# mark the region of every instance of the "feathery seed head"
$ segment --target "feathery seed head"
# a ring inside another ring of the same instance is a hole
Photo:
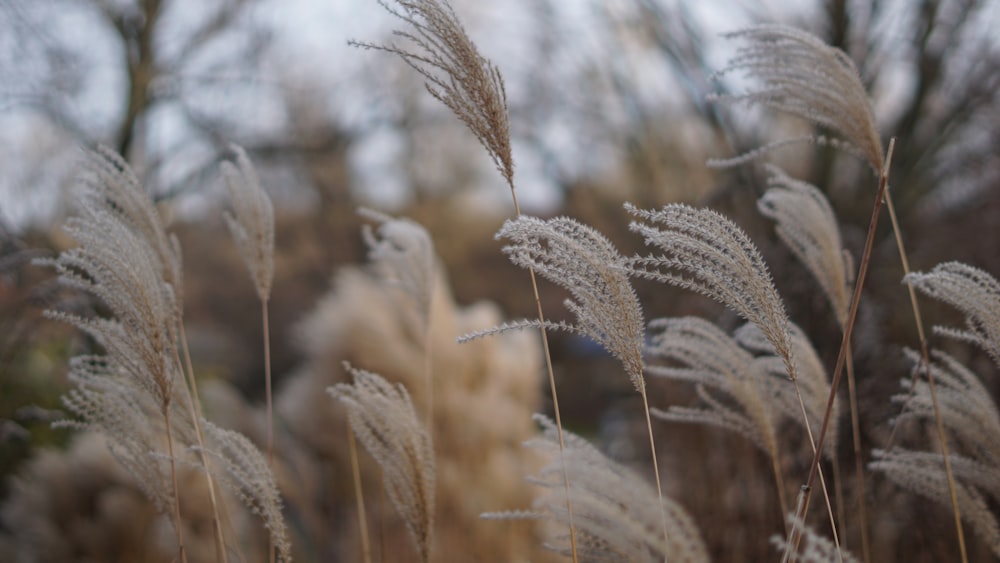
[[[839,323],[843,326],[847,320],[849,305],[848,281],[851,277],[836,218],[830,205],[823,193],[811,184],[793,179],[776,166],[767,165],[771,175],[768,180],[769,188],[757,203],[760,213],[776,222],[776,231],[779,237],[815,278],[829,301]]]
[[[966,330],[941,327],[935,327],[935,331],[947,336],[974,343],[988,353],[996,364],[1000,366],[1000,283],[992,276],[983,270],[955,261],[938,264],[932,271],[924,273],[914,272],[904,278],[904,282],[910,284],[927,296],[949,304],[965,314]]]
[[[226,213],[224,217],[230,232],[249,271],[259,298],[263,301],[269,300],[274,271],[274,213],[271,199],[261,187],[255,170],[244,150],[234,144],[231,148],[235,156],[235,164],[228,162],[222,162],[222,173],[231,196],[233,213]]]
[[[426,429],[417,414],[407,391],[403,385],[393,385],[377,374],[354,368],[345,363],[345,368],[355,377],[352,384],[339,384],[328,388],[328,392],[345,406],[351,428],[357,438],[382,468],[384,488],[390,500],[408,528],[422,561],[430,560],[433,536],[435,481],[435,466],[434,453]]]
[[[283,516],[281,496],[267,460],[257,447],[248,438],[237,432],[221,428],[207,421],[203,421],[205,433],[209,443],[205,451],[220,463],[209,465],[214,476],[236,493],[251,511],[261,517],[277,550],[279,563],[288,563],[292,561],[291,546]]]
[[[548,327],[580,333],[599,343],[620,361],[637,389],[643,386],[642,346],[644,331],[644,323],[641,306],[629,280],[625,259],[608,239],[595,230],[572,219],[563,217],[546,220],[527,216],[506,222],[495,237],[512,241],[502,249],[512,263],[526,269],[531,269],[572,293],[572,298],[565,301],[565,306],[577,317],[576,325],[553,324]]]
[[[760,89],[739,95],[717,95],[710,98],[731,103],[758,104],[797,116],[840,133],[848,143],[816,136],[777,142],[731,159],[709,161],[712,166],[730,166],[746,162],[773,148],[792,142],[805,141],[828,143],[857,154],[866,160],[877,173],[882,170],[884,156],[871,105],[855,65],[846,54],[807,32],[782,25],[758,25],[727,34],[727,38],[746,40],[726,68],[716,74],[721,75],[741,70],[762,83]]]
[[[502,76],[498,68],[480,53],[467,34],[447,0],[379,0],[379,4],[410,27],[411,31],[395,30],[393,35],[409,43],[406,47],[392,43],[382,45],[353,41],[352,45],[397,54],[427,80],[426,86],[430,94],[442,102],[469,128],[486,150],[509,186],[513,189],[514,166],[511,151],[506,93]]]
[[[368,225],[363,226],[362,235],[368,247],[368,258],[382,270],[382,278],[397,287],[416,301],[422,326],[426,327],[429,321],[434,289],[434,278],[437,260],[433,243],[429,234],[424,227],[413,221],[406,219],[396,219],[369,209],[358,209],[359,215],[380,223],[376,232]]]
[[[652,409],[655,415],[663,419],[683,422],[709,424],[737,432],[773,458],[777,457],[778,449],[774,424],[777,419],[763,397],[770,377],[754,359],[755,357],[713,323],[698,317],[656,319],[649,324],[654,332],[646,351],[648,356],[663,363],[648,365],[647,372],[652,375],[697,383],[697,392],[707,408],[693,408],[673,406],[667,411]]]
[[[535,419],[544,429],[543,437],[526,442],[525,446],[542,451],[553,460],[536,475],[529,478],[530,482],[545,489],[545,496],[538,499],[533,511],[511,511],[482,514],[483,518],[497,520],[521,519],[552,520],[568,526],[565,482],[568,478],[579,552],[582,560],[661,562],[665,560],[698,563],[708,562],[708,553],[694,521],[680,505],[668,498],[664,498],[661,507],[655,490],[640,476],[609,459],[580,436],[563,431],[565,450],[560,451],[560,440],[554,423],[544,416],[535,415]],[[568,538],[559,537],[546,544],[555,551],[569,555]],[[667,519],[668,539],[663,536],[661,514]]]
[[[56,259],[40,261],[53,267],[64,284],[90,293],[106,304],[111,316],[86,318],[59,312],[48,312],[49,316],[72,324],[91,335],[105,350],[105,356],[83,356],[70,361],[70,378],[77,387],[64,397],[64,405],[83,420],[66,424],[94,429],[109,437],[109,445],[123,466],[133,474],[160,510],[168,510],[176,501],[168,467],[177,459],[161,438],[174,436],[183,443],[193,436],[193,420],[174,397],[182,385],[178,360],[177,341],[181,310],[174,290],[181,286],[179,259],[152,202],[125,163],[117,156],[103,149],[92,155],[77,204],[77,214],[67,222],[65,230],[79,245],[61,253]]]
[[[789,323],[782,301],[772,281],[766,264],[752,241],[739,227],[719,213],[706,209],[698,209],[682,204],[670,204],[657,211],[641,210],[630,204],[624,204],[627,211],[644,222],[633,221],[629,228],[643,237],[647,246],[657,248],[661,253],[632,257],[626,266],[633,275],[695,291],[722,303],[758,326],[784,360],[790,377],[796,379]]]

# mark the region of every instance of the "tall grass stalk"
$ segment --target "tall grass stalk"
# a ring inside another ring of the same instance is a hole
[[[228,562],[228,554],[223,533],[223,516],[224,504],[220,503],[216,491],[215,480],[209,466],[210,461],[206,453],[202,408],[185,328],[183,321],[178,321],[178,332],[186,382],[184,388],[190,415],[194,423],[198,445],[198,454],[205,471],[205,475],[213,517],[213,524],[218,560],[223,563]],[[179,364],[182,359],[178,358]]]
[[[184,543],[182,530],[183,522],[181,521],[179,488],[177,478],[177,473],[173,433],[169,409],[169,402],[163,412],[165,422],[167,443],[171,478],[174,498],[173,507],[173,517],[178,547],[179,558],[182,563],[187,563],[187,558]]]
[[[355,46],[395,53],[425,78],[428,91],[450,109],[474,134],[486,150],[509,187],[516,217],[522,216],[514,181],[514,165],[511,152],[507,102],[503,78],[498,68],[481,54],[465,32],[448,0],[395,0],[392,5],[387,1],[379,0],[379,5],[411,27],[412,31],[395,30],[394,35],[412,43],[408,48],[393,44],[383,45],[352,41]],[[561,413],[541,300],[534,270],[529,270],[540,330],[547,372],[561,449],[565,449],[562,433]],[[578,561],[575,530],[568,474],[564,472],[572,554],[574,563]]]
[[[830,396],[828,400],[813,457],[806,480],[802,488],[802,503],[796,517],[804,521],[810,498],[812,486],[820,466],[822,449],[829,426],[834,403],[844,370],[848,347],[856,320],[862,290],[868,272],[878,221],[888,185],[888,176],[895,144],[895,138],[891,138],[879,175],[878,185],[863,252],[852,295],[846,323],[842,332],[842,339],[831,382]],[[789,544],[798,547],[798,538],[789,538]]]
[[[371,551],[370,540],[367,523],[367,518],[361,476],[357,451],[356,441],[349,425],[345,426],[349,449],[349,454],[352,470],[353,482],[355,493],[359,531],[362,547],[362,558],[365,563],[371,563]]]
[[[934,416],[943,459],[961,559],[962,563],[967,563],[968,558],[960,507],[957,495],[957,488],[951,462],[947,437],[938,401],[934,376],[930,367],[929,351],[918,300],[910,276],[911,272],[898,220],[896,215],[890,190],[886,187],[885,199],[906,282],[909,297],[920,342],[920,368],[917,372],[923,371],[927,379],[934,412]]]
[[[854,453],[859,523],[861,533],[862,549],[862,560],[871,563],[871,551],[867,504],[867,490],[861,441],[859,413],[857,398],[853,356],[851,343],[849,341],[846,352],[846,369],[848,378],[850,413],[852,432],[852,442]]]

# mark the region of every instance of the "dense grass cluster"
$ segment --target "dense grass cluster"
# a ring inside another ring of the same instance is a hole
[[[89,154],[73,217],[64,228],[77,245],[39,263],[54,268],[63,283],[94,298],[93,311],[48,313],[89,335],[94,352],[74,357],[68,365],[73,388],[62,401],[80,435],[67,452],[40,456],[22,472],[2,513],[1,557],[15,562],[98,558],[162,561],[423,560],[706,561],[729,550],[705,540],[722,520],[696,517],[723,511],[725,493],[741,483],[716,483],[719,509],[686,509],[676,480],[665,470],[701,453],[725,457],[726,452],[663,451],[664,436],[693,424],[722,428],[745,440],[765,459],[775,483],[764,506],[777,508],[784,527],[768,531],[776,559],[787,561],[878,561],[891,512],[873,506],[900,497],[889,482],[935,501],[949,513],[957,543],[949,559],[970,561],[968,529],[982,550],[1000,558],[1000,529],[995,512],[1000,500],[1000,413],[981,377],[955,356],[929,346],[917,294],[948,305],[964,316],[964,327],[934,327],[935,335],[979,348],[1000,367],[1000,282],[976,267],[949,261],[927,272],[910,272],[889,189],[895,139],[883,145],[865,88],[850,57],[808,33],[779,25],[759,25],[729,35],[741,45],[724,73],[745,72],[757,89],[713,97],[717,104],[756,105],[810,121],[826,132],[781,141],[709,164],[724,167],[757,163],[779,147],[802,141],[842,149],[871,166],[871,220],[860,256],[847,253],[834,209],[822,191],[771,164],[756,207],[807,272],[842,336],[835,362],[826,362],[808,333],[791,318],[764,256],[746,230],[718,211],[677,203],[650,210],[622,201],[645,251],[628,255],[603,233],[573,218],[523,216],[519,209],[503,78],[498,67],[481,55],[446,0],[399,0],[382,4],[405,25],[386,46],[359,41],[358,46],[399,55],[428,81],[427,89],[469,127],[510,187],[515,213],[495,234],[508,261],[528,272],[523,290],[534,298],[538,317],[507,322],[489,305],[461,308],[454,304],[430,234],[416,222],[362,209],[370,268],[342,270],[331,293],[302,325],[308,362],[272,394],[268,309],[276,267],[274,211],[247,155],[237,146],[221,169],[234,209],[224,217],[261,305],[266,400],[263,413],[245,406],[227,389],[199,381],[191,362],[185,323],[181,246],[125,160],[105,148]],[[872,450],[861,438],[861,422],[874,423],[858,404],[853,346],[882,209],[888,208],[909,293],[918,339],[905,354],[913,369],[900,377],[903,386],[886,409],[894,411],[892,433]],[[549,333],[580,336],[602,346],[634,391],[635,419],[650,463],[626,465],[563,426]],[[647,319],[637,283],[703,295],[728,309],[729,322],[693,316]],[[94,500],[96,522],[119,535],[87,532],[51,500],[61,475],[76,471],[103,475],[104,483],[72,483],[73,493]],[[564,289],[564,321],[543,308],[538,277]],[[537,415],[543,364],[554,416]],[[663,389],[689,388],[690,401],[664,401]],[[132,516],[142,531],[123,534],[122,513]]]

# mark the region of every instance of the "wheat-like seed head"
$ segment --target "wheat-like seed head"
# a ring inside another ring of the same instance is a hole
[[[988,353],[996,364],[1000,366],[1000,285],[994,277],[980,269],[955,261],[938,264],[930,273],[914,272],[904,278],[904,282],[908,283],[926,295],[955,307],[965,315],[966,330],[941,327],[935,327],[935,331],[948,336],[974,343]]]
[[[534,419],[544,428],[544,436],[527,442],[525,446],[544,452],[552,461],[529,481],[545,489],[545,495],[537,500],[533,511],[511,511],[482,514],[486,519],[527,519],[550,520],[568,525],[565,480],[568,476],[579,556],[586,561],[707,562],[708,554],[697,527],[684,509],[671,499],[664,498],[662,506],[666,519],[669,538],[665,539],[662,529],[661,512],[655,489],[638,475],[609,459],[585,440],[577,435],[564,431],[565,450],[560,452],[559,439],[554,422],[537,414]],[[569,556],[568,537],[556,537],[549,540],[546,547]]]
[[[850,258],[843,246],[837,221],[832,209],[824,194],[811,184],[793,179],[778,167],[769,165],[768,189],[758,201],[758,208],[762,214],[776,222],[776,231],[779,237],[816,279],[829,302],[839,323],[843,327],[847,320],[850,295],[848,289],[851,272]]]
[[[883,150],[870,103],[855,65],[846,54],[807,32],[782,25],[758,25],[727,34],[726,38],[746,40],[746,44],[739,48],[736,55],[717,76],[740,70],[761,82],[761,89],[738,95],[715,95],[710,98],[730,103],[758,104],[797,116],[842,134],[848,143],[813,135],[773,143],[761,148],[730,159],[709,161],[712,166],[729,166],[746,162],[773,148],[792,142],[809,141],[831,144],[862,156],[877,172],[883,169]]]
[[[410,44],[403,46],[393,43],[383,45],[353,41],[352,45],[395,53],[427,80],[426,86],[429,92],[448,107],[472,132],[487,151],[494,163],[509,185],[513,187],[514,166],[511,151],[506,93],[502,76],[498,68],[480,53],[467,34],[447,0],[379,0],[379,5],[411,27],[412,31],[395,30],[393,34]]]
[[[351,428],[361,443],[382,468],[384,488],[388,497],[408,528],[422,561],[429,561],[433,540],[435,477],[435,463],[433,450],[426,429],[417,415],[409,395],[404,386],[391,384],[379,375],[345,365],[354,377],[353,384],[339,384],[328,388],[328,392],[345,406]]]
[[[255,170],[244,150],[234,144],[231,148],[235,156],[235,164],[228,162],[222,162],[222,173],[231,196],[233,214],[225,213],[224,219],[254,282],[258,297],[263,301],[269,300],[274,271],[274,213],[271,199],[261,187]]]
[[[785,361],[789,376],[795,379],[794,352],[785,309],[762,257],[750,239],[737,225],[718,213],[708,209],[698,209],[682,204],[670,204],[657,211],[641,210],[630,204],[625,204],[629,213],[646,222],[633,221],[629,228],[643,237],[647,245],[657,249],[662,253],[630,258],[628,266],[633,275],[699,292],[729,307],[746,319],[756,324]]]
[[[507,220],[496,236],[512,242],[502,249],[514,265],[534,271],[569,291],[573,297],[563,302],[576,318],[576,324],[545,322],[546,328],[574,332],[592,339],[601,345],[619,360],[637,389],[643,386],[642,348],[644,324],[641,306],[629,280],[626,260],[608,239],[595,230],[572,219],[563,217],[546,220],[528,216],[522,216],[514,220]],[[541,325],[538,321],[523,320],[463,337],[463,341],[511,329]]]

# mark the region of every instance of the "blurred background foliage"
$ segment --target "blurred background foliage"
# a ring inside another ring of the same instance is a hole
[[[186,320],[200,377],[230,380],[253,402],[260,402],[263,354],[254,292],[218,218],[225,202],[217,168],[230,142],[246,147],[277,207],[277,270],[272,307],[274,369],[279,381],[301,361],[292,329],[325,292],[337,267],[364,260],[355,208],[362,204],[413,218],[431,231],[460,304],[490,298],[512,318],[534,314],[525,275],[505,262],[492,235],[512,210],[501,180],[462,126],[426,94],[418,77],[393,57],[346,48],[348,38],[379,42],[391,25],[373,1],[131,0],[3,0],[0,4],[0,444],[0,477],[8,475],[40,445],[64,443],[66,436],[48,427],[58,412],[67,357],[89,344],[66,328],[41,318],[45,307],[89,308],[91,303],[70,301],[30,259],[66,247],[58,226],[65,217],[81,148],[103,142],[125,155],[173,221],[185,250]],[[745,227],[765,254],[793,319],[811,335],[822,357],[830,363],[840,342],[838,327],[808,275],[777,242],[771,226],[756,213],[755,200],[764,190],[762,165],[713,172],[704,165],[706,158],[731,155],[811,126],[740,108],[708,104],[707,93],[742,90],[741,77],[712,78],[734,48],[718,34],[755,22],[782,22],[807,29],[851,55],[870,90],[883,138],[897,137],[891,181],[914,270],[924,270],[943,260],[960,260],[1000,274],[1000,38],[997,0],[841,0],[745,2],[659,0],[486,2],[452,1],[482,51],[500,67],[507,81],[519,189],[530,213],[571,215],[607,234],[626,255],[640,250],[620,203],[651,207],[678,200],[715,207]],[[781,526],[767,499],[734,500],[708,486],[681,487],[684,482],[721,483],[738,473],[766,486],[768,469],[747,444],[713,430],[662,426],[666,475],[681,503],[692,509],[720,561],[769,555],[766,537]],[[898,349],[917,343],[892,239],[883,224],[863,305],[856,352],[866,445],[880,444],[896,407],[887,401],[907,372]],[[620,459],[645,459],[641,439],[631,439],[634,394],[611,362],[584,343],[557,337],[553,343],[566,418],[572,427],[594,434]],[[857,257],[867,225],[876,181],[861,162],[827,148],[801,145],[768,157],[827,192],[841,220],[846,243]],[[719,307],[688,294],[638,283],[647,317],[697,314],[735,324]],[[656,381],[652,387],[654,405],[689,401],[691,390]],[[917,536],[906,549],[932,554],[951,553],[951,537]],[[557,313],[560,291],[546,284],[542,296]],[[928,303],[932,322],[948,319],[947,312]],[[962,352],[981,374],[990,364]],[[899,546],[887,546],[880,560],[897,559]]]

